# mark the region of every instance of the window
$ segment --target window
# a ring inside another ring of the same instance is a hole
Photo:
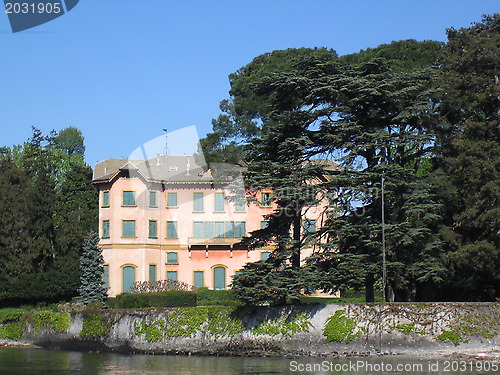
[[[224,237],[233,238],[237,238],[245,236],[246,232],[246,222],[224,222],[220,221],[214,222],[210,221],[200,222],[193,222],[193,237],[198,238]]]
[[[103,191],[102,200],[102,207],[109,207],[110,205],[109,195],[109,191]]]
[[[193,225],[194,225],[193,229],[193,236],[199,238],[203,237],[204,230],[203,229],[203,222],[194,222]]]
[[[225,211],[224,200],[224,193],[215,193],[214,196],[214,203],[215,201],[214,207],[214,211],[217,212],[223,212]]]
[[[135,220],[123,220],[122,223],[122,237],[124,237],[131,238],[136,237],[135,222]]]
[[[224,222],[215,222],[214,225],[214,237],[225,237],[225,227]]]
[[[204,272],[202,271],[194,271],[194,287],[199,288],[204,286]]]
[[[177,226],[177,222],[171,221],[167,221],[167,233],[166,238],[178,238]]]
[[[156,265],[149,265],[149,281],[151,282],[156,281]]]
[[[266,261],[269,257],[271,253],[269,252],[261,252],[261,260]]]
[[[135,192],[133,191],[123,191],[123,195],[122,204],[124,206],[134,206],[136,205],[135,198]]]
[[[213,271],[214,277],[214,290],[224,290],[226,287],[226,271],[225,267],[219,266],[218,267],[214,267]]]
[[[234,232],[235,234],[235,223],[233,222],[225,222],[225,237],[235,237]]]
[[[177,252],[168,252],[167,255],[167,264],[178,264],[178,256]]]
[[[245,201],[242,200],[244,199],[238,199],[235,203],[235,212],[245,212]]]
[[[177,271],[167,271],[167,280],[176,281],[178,280],[177,273]]]
[[[213,237],[213,233],[214,223],[212,222],[204,222],[204,237],[211,238],[209,237]]]
[[[203,193],[194,193],[193,196],[193,211],[196,212],[202,212],[204,211],[203,202]]]
[[[316,232],[316,220],[312,220],[306,219],[303,224],[304,232],[304,234],[308,235]]]
[[[102,238],[109,238],[110,236],[110,221],[108,220],[104,220],[102,223]]]
[[[179,206],[178,205],[177,198],[177,193],[175,192],[168,192],[167,195],[167,207],[171,207],[170,208]]]
[[[109,265],[104,265],[103,267],[104,271],[103,276],[104,285],[106,289],[109,289]]]
[[[130,292],[135,281],[135,267],[131,266],[126,266],[122,268],[122,290],[125,294],[126,293]]]
[[[149,191],[149,206],[152,207],[157,207],[157,192],[155,191]]]
[[[265,229],[269,226],[269,222],[267,221],[261,221],[261,229]]]
[[[272,199],[272,193],[270,192],[262,192],[261,195],[261,206],[264,207],[271,207]]]
[[[327,194],[328,202],[329,207],[337,205],[336,204],[336,196],[335,192],[328,192]]]
[[[244,237],[246,233],[246,227],[245,222],[235,222],[235,235],[233,235],[237,238],[242,237]]]
[[[149,220],[149,226],[148,228],[149,238],[157,238],[157,221],[155,220]]]

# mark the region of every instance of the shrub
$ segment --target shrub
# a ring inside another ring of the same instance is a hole
[[[143,293],[121,294],[115,298],[115,308],[140,308],[163,307],[181,307],[196,306],[196,295],[194,292],[186,291],[165,291],[167,292],[149,293]]]
[[[232,290],[211,290],[206,287],[202,287],[197,290],[196,295],[196,306],[208,306],[212,305],[227,306],[241,306],[242,304]]]

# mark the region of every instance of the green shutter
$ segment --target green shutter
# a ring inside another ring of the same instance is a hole
[[[178,203],[177,200],[177,193],[175,192],[171,192],[167,193],[167,207],[177,207]]]
[[[269,222],[267,221],[261,221],[261,229],[265,229],[269,226]]]
[[[103,266],[104,272],[103,276],[104,280],[104,285],[106,289],[109,289],[109,265],[105,265]]]
[[[203,207],[203,193],[194,193],[193,198],[193,211],[198,212],[203,212],[204,208]]]
[[[177,271],[167,271],[167,280],[176,281],[177,281]]]
[[[223,212],[225,211],[224,202],[224,193],[215,193],[214,197],[215,201],[214,211],[219,212]]]
[[[149,282],[156,281],[156,265],[149,265]]]
[[[157,236],[157,221],[150,220],[149,223],[149,237],[152,238],[156,238]]]
[[[271,207],[272,203],[272,196],[270,192],[262,192],[261,195],[261,206],[266,207]]]
[[[167,238],[178,238],[177,226],[177,222],[171,221],[167,221]]]
[[[310,220],[306,219],[303,224],[304,230],[304,232],[306,235],[311,234],[316,232],[316,220]]]
[[[127,267],[123,267],[122,272],[123,288],[123,292],[126,293],[130,292],[132,286],[135,281],[135,268],[130,266],[125,266]]]
[[[235,202],[235,212],[245,212],[245,202],[239,200]]]
[[[122,223],[123,229],[122,227],[123,233],[123,237],[134,237],[136,236],[135,225],[135,220],[123,220]]]
[[[226,276],[226,269],[223,267],[215,267],[213,271],[214,275],[214,289],[217,290],[222,290],[226,288],[225,282]]]
[[[194,271],[194,287],[199,288],[204,286],[204,272],[202,271]]]
[[[136,205],[135,200],[135,192],[133,191],[123,191],[123,206],[134,206]]]
[[[167,255],[167,263],[170,264],[178,264],[178,254],[175,252],[168,252]]]
[[[110,224],[109,220],[104,220],[102,224],[103,224],[102,229],[102,237],[105,238],[109,238],[110,236]]]
[[[103,201],[102,206],[106,207],[110,205],[109,200],[109,191],[104,191],[103,194]]]
[[[157,197],[156,191],[150,191],[149,194],[149,206],[154,207],[158,206],[157,205],[157,201],[156,197]]]

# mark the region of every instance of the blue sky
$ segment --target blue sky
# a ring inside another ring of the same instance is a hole
[[[342,55],[396,40],[409,39],[446,41],[446,27],[468,27],[472,22],[480,21],[482,15],[499,11],[498,1],[428,0],[413,1],[263,0],[177,0],[82,0],[72,11],[54,21],[20,33],[12,34],[6,14],[0,13],[0,44],[2,51],[0,62],[0,146],[20,144],[30,137],[32,124],[46,132],[74,126],[82,130],[86,140],[86,160],[90,165],[109,157],[127,157],[136,148],[162,134],[162,128],[172,131],[195,124],[200,137],[211,130],[211,120],[219,114],[219,101],[228,97],[229,86],[227,76],[262,53],[294,47],[330,47]]]

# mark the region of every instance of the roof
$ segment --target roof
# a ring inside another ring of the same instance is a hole
[[[170,183],[198,183],[231,182],[241,173],[242,168],[240,167],[227,164],[219,164],[213,165],[211,170],[197,162],[195,156],[158,156],[151,159],[145,160],[113,159],[107,159],[95,165],[93,177],[93,183],[104,183],[109,182],[122,172],[127,171],[131,174],[136,174],[149,182]],[[216,171],[217,173],[212,174],[212,170]]]

